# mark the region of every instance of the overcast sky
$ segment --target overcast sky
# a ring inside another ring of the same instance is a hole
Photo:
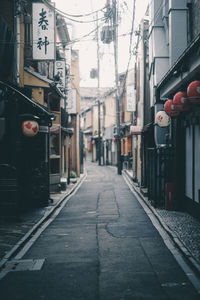
[[[93,39],[95,34],[91,34],[80,42],[73,45],[73,49],[80,49],[80,64],[81,82],[81,86],[97,86],[97,80],[90,78],[90,70],[97,67],[97,56],[96,43]],[[133,0],[119,0],[119,9],[121,17],[121,23],[119,29],[119,72],[122,72],[126,70],[129,56],[129,43],[130,39],[127,33],[131,31],[132,19],[132,8]],[[82,1],[78,0],[72,0],[68,1],[64,0],[55,0],[56,6],[59,9],[67,13],[77,15],[84,15],[102,8],[106,5],[106,0],[86,0]],[[113,44],[103,44],[101,41],[100,46],[100,86],[112,86],[114,79],[114,67]],[[96,26],[95,22],[89,23],[83,23],[73,22],[69,19],[66,19],[66,22],[74,24],[74,32],[76,38],[80,38],[92,31]],[[145,13],[149,0],[136,0],[135,25],[133,30],[136,30],[140,21]],[[97,16],[96,15],[87,16],[80,18],[72,18],[81,21],[88,21],[93,20],[93,16]],[[99,12],[99,17],[103,16]],[[134,42],[134,35],[133,37],[133,44]],[[99,25],[102,23],[100,20]]]

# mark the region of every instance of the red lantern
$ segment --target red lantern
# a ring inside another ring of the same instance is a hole
[[[95,143],[94,139],[92,142],[92,145],[96,144]]]
[[[187,93],[182,91],[181,91],[177,93],[176,93],[173,99],[173,103],[175,107],[175,110],[180,111],[189,111],[190,109],[189,100],[188,102]]]
[[[175,109],[175,105],[174,107],[173,101],[174,100],[170,99],[166,101],[164,105],[164,109],[168,116],[174,117],[178,116],[180,112],[176,110]]]
[[[191,103],[196,104],[200,104],[200,81],[196,81],[198,80],[191,82],[188,87],[187,92],[188,99]]]
[[[34,136],[38,133],[39,129],[39,126],[37,122],[32,120],[26,120],[28,121],[24,121],[22,124],[22,131],[25,136],[29,136],[30,137]]]
[[[116,143],[117,139],[115,137],[112,139],[114,143],[115,141]]]

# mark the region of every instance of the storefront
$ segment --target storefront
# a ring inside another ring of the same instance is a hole
[[[49,127],[51,127],[53,116],[49,114],[45,107],[35,102],[17,89],[3,82],[0,82],[1,98],[1,118],[5,123],[1,123],[0,154],[0,206],[1,215],[11,214],[15,214],[27,208],[34,207],[44,206],[48,204],[49,196]]]
[[[165,110],[171,109],[178,112],[172,115],[168,141],[172,145],[174,153],[174,159],[172,165],[174,169],[174,185],[175,189],[174,193],[175,205],[177,209],[185,209],[194,215],[198,217],[200,216],[200,183],[199,179],[200,173],[200,160],[199,156],[200,150],[200,92],[200,65],[199,48],[200,36],[198,36],[185,51],[175,64],[169,71],[157,87],[158,94],[160,99],[166,99],[165,104]],[[190,89],[191,85],[193,86],[192,90]]]

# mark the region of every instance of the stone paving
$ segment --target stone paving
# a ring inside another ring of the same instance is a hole
[[[190,215],[184,212],[171,211],[167,211],[163,209],[156,209],[156,210],[162,218],[166,225],[176,234],[186,247],[191,253],[197,261],[199,264],[200,262],[200,221],[199,221]]]

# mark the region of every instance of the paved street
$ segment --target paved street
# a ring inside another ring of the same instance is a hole
[[[78,191],[69,200],[60,213],[41,235],[32,247],[23,258],[21,269],[9,272],[0,282],[1,300],[34,300],[38,299],[53,300],[112,300],[147,299],[199,299],[199,296],[190,282],[166,246],[144,210],[131,192],[121,176],[117,175],[116,168],[104,167],[93,164],[87,161],[87,177]],[[29,263],[34,259],[40,267],[31,269]]]

